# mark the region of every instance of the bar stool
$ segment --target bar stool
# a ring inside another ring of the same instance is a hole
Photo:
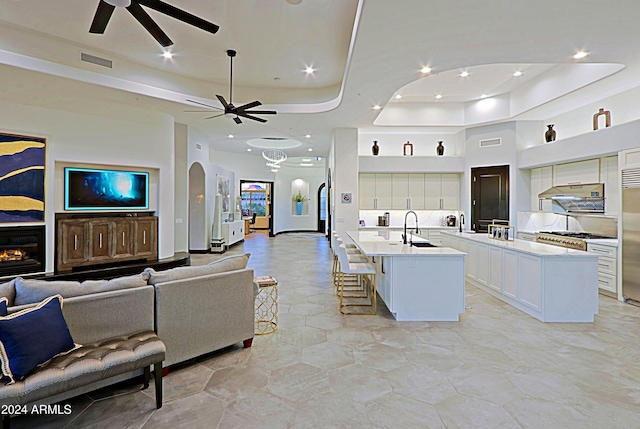
[[[369,262],[367,257],[361,254],[358,248],[347,248],[337,233],[332,236],[332,249],[338,249],[340,245],[344,245],[349,263],[365,263]],[[340,263],[338,260],[337,254],[334,250],[334,263],[332,269],[333,280],[336,291],[336,295],[339,295],[339,285],[337,277],[337,273],[339,272],[339,267]],[[363,286],[357,282],[356,282],[355,286],[351,281],[347,290],[350,292],[361,293],[365,291]],[[348,295],[348,297],[359,297],[362,295]]]
[[[346,247],[342,244],[337,247],[337,251],[339,262],[339,272],[338,270],[340,304],[339,309],[342,314],[350,314],[375,315],[377,311],[376,281],[376,269],[374,265],[370,263],[353,263],[349,262],[346,251]],[[364,303],[359,302],[353,303],[354,302],[345,303],[344,286],[345,275],[357,276],[358,281],[364,288],[365,296],[345,297],[351,299],[368,300]],[[345,307],[372,307],[371,312],[345,312]]]

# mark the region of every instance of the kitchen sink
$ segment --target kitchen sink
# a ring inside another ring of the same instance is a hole
[[[411,242],[410,245],[414,247],[438,247],[428,242]]]

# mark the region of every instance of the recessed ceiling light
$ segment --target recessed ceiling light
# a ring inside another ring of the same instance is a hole
[[[520,71],[515,71],[513,74],[514,77],[518,77],[522,75],[523,73]]]
[[[253,150],[251,148],[247,148],[247,152],[251,152]]]
[[[311,135],[310,134],[306,134],[305,137],[305,138],[310,139],[311,137]]]
[[[315,70],[315,69],[310,66],[308,66],[305,68],[305,72],[308,74],[313,74]]]
[[[466,71],[462,71],[459,76],[462,77],[467,77],[469,76],[469,72],[465,70]]]
[[[428,66],[423,66],[420,71],[421,73],[426,74],[431,72],[433,70]]]
[[[272,169],[269,171],[276,173],[280,170],[277,169]]]
[[[314,150],[311,148],[312,147],[308,148],[308,152],[312,152]]]
[[[287,0],[287,4],[288,3],[292,5],[297,5],[301,4],[302,0]]]
[[[398,100],[402,99],[402,95],[398,94],[396,94],[395,97],[396,100]]]
[[[228,137],[229,139],[233,139],[234,137],[234,135],[233,134],[229,134]]]
[[[486,98],[489,96],[486,94],[482,94],[481,93],[480,98]]]
[[[381,108],[381,106],[377,104],[373,106],[373,110],[380,110]]]
[[[437,99],[442,99],[443,97],[443,95],[442,94],[438,94],[434,97]]]
[[[303,166],[313,166],[313,163],[301,163],[298,165]]]
[[[572,57],[575,59],[580,59],[585,58],[588,54],[588,52],[583,51],[579,51]]]
[[[164,58],[169,59],[173,58],[173,54],[171,52],[167,51],[165,51],[162,55]]]

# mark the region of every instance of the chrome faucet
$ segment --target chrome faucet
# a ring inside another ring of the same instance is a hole
[[[460,232],[462,232],[462,227],[464,224],[464,214],[460,214],[459,231]]]
[[[409,210],[405,215],[404,223],[403,244],[407,244],[407,218],[410,213],[414,214],[416,220],[415,227],[416,234],[420,233],[419,232],[418,223],[418,216],[415,211]]]

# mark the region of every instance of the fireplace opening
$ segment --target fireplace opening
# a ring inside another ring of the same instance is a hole
[[[0,228],[0,277],[14,275],[18,275],[41,272],[44,272],[45,236],[45,226],[20,226],[18,227],[4,227]]]

